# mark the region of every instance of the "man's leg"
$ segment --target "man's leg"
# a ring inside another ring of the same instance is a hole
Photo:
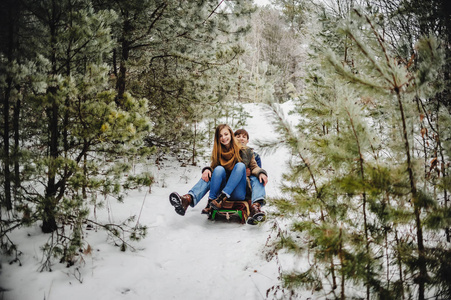
[[[254,176],[250,176],[251,185],[252,191],[252,204],[250,208],[250,215],[247,221],[247,223],[251,225],[255,225],[266,220],[266,213],[261,210],[261,208],[265,203],[266,194],[264,185],[260,182],[258,178]]]
[[[258,178],[252,175],[248,178],[250,178],[252,193],[252,195],[251,199],[253,204],[257,201],[259,201],[262,206],[265,205],[266,201],[265,203],[266,194],[264,185],[260,182]]]

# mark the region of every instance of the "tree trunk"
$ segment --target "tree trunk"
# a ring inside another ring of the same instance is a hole
[[[42,230],[44,233],[48,233],[52,232],[57,229],[56,221],[55,217],[56,209],[56,195],[57,191],[56,182],[56,160],[58,157],[58,106],[56,102],[56,88],[53,87],[49,89],[49,93],[54,96],[52,107],[48,110],[49,118],[49,125],[50,139],[49,143],[50,153],[50,160],[49,164],[47,186],[44,201],[44,210]]]
[[[192,155],[192,165],[195,166],[196,164],[195,158],[196,156],[196,148],[197,132],[197,121],[195,121],[194,124],[194,136],[193,140]]]
[[[49,157],[47,180],[47,185],[44,198],[42,219],[43,219],[42,231],[46,233],[54,232],[57,228],[56,219],[56,196],[57,192],[56,179],[56,160],[58,157],[58,142],[59,138],[58,123],[58,112],[59,110],[57,98],[57,87],[52,85],[47,90],[47,94],[51,102],[51,106],[47,109],[49,141],[47,145],[49,150]],[[57,61],[56,57],[57,47],[57,12],[56,3],[53,2],[52,16],[49,22],[51,52],[50,56],[51,66],[51,71],[50,76],[57,76]]]
[[[418,259],[419,275],[417,279],[419,289],[419,293],[418,300],[424,300],[425,287],[425,283],[427,278],[427,273],[424,244],[423,237],[422,224],[420,216],[421,210],[418,204],[418,195],[415,181],[413,171],[413,167],[411,159],[409,143],[407,133],[407,128],[403,106],[399,88],[397,86],[395,90],[397,97],[398,103],[401,115],[404,143],[407,159],[407,170],[409,175],[410,189],[412,196],[412,202],[414,207],[414,211],[417,234],[418,250]]]
[[[3,157],[5,178],[4,187],[5,191],[4,200],[4,205],[8,210],[12,210],[11,187],[11,182],[12,180],[10,168],[11,158],[9,137],[10,135],[10,111],[11,91],[13,83],[13,78],[9,75],[6,80],[7,85],[4,92],[3,105],[4,122],[3,125],[3,143],[4,159]],[[7,16],[8,20],[7,39],[6,54],[8,61],[12,62],[14,59],[14,49],[17,43],[15,43],[15,38],[16,32],[14,19],[16,18],[18,9],[13,3],[9,3]]]
[[[14,149],[13,153],[14,157],[14,192],[15,200],[17,200],[16,197],[17,199],[18,190],[21,184],[20,171],[19,157],[20,145],[20,135],[19,130],[21,106],[21,100],[17,99],[15,104],[14,107],[13,126],[14,136]]]
[[[5,95],[3,103],[4,111],[3,110],[4,116],[3,130],[4,156],[4,168],[5,180],[4,185],[5,193],[4,204],[8,211],[12,209],[11,190],[11,186],[10,157],[10,145],[9,140],[10,130],[9,121],[10,99],[10,95],[12,80],[11,76],[7,80],[8,83],[6,88]]]
[[[394,232],[395,236],[396,246],[396,253],[398,257],[397,258],[397,263],[399,271],[399,280],[401,284],[401,290],[402,300],[406,299],[405,298],[404,293],[404,279],[402,268],[402,264],[401,249],[400,251],[401,245],[398,236],[398,232],[396,228],[395,228]]]
[[[130,50],[130,41],[126,38],[130,33],[131,35],[132,27],[129,21],[125,20],[123,25],[122,40],[121,47],[122,45],[119,72],[117,79],[116,85],[117,95],[116,102],[120,107],[123,103],[123,98],[126,88],[126,83],[127,67],[126,65],[129,58]]]
[[[330,257],[330,261],[332,281],[332,290],[335,290],[337,288],[337,284],[335,270],[334,259],[332,254]]]
[[[338,255],[340,260],[341,268],[341,290],[340,299],[343,300],[346,298],[345,295],[345,272],[344,259],[343,250],[342,233],[342,229],[340,226],[340,239],[339,243],[340,243],[339,247],[339,251]]]
[[[363,155],[361,149],[360,143],[354,124],[352,117],[347,109],[347,112],[356,142],[359,154],[359,163],[360,171],[362,182],[365,182],[364,163]],[[370,255],[369,243],[368,232],[368,225],[366,210],[366,205],[367,201],[366,192],[364,188],[362,198],[363,200],[362,209],[364,224],[365,245],[366,249],[367,258],[369,259]],[[370,284],[369,286],[370,279],[370,275],[371,267],[368,261],[367,263],[366,268],[366,276],[367,280],[366,285],[366,291],[367,299],[370,299]]]

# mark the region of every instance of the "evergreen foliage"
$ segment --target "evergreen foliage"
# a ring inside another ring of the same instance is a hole
[[[200,2],[148,1],[118,1],[110,2],[83,0],[45,1],[6,1],[1,4],[0,88],[2,100],[1,122],[2,126],[2,173],[1,220],[1,242],[4,252],[17,257],[21,253],[8,235],[17,227],[40,224],[44,233],[49,233],[49,241],[43,246],[44,256],[41,270],[50,270],[55,258],[70,266],[83,263],[83,255],[91,247],[83,240],[87,226],[104,228],[121,251],[134,248],[131,242],[146,236],[146,227],[139,225],[133,217],[118,223],[106,224],[97,220],[96,209],[107,206],[109,199],[126,200],[127,190],[151,186],[153,179],[152,174],[144,172],[135,173],[135,166],[140,163],[146,164],[150,154],[184,150],[189,152],[183,163],[190,161],[195,165],[198,152],[196,141],[215,128],[199,128],[199,123],[209,116],[214,120],[226,117],[235,125],[242,126],[244,118],[239,93],[236,58],[243,53],[240,44],[242,36],[249,30],[246,20],[255,9],[251,1],[230,2],[204,1]]]
[[[431,180],[431,170],[435,169],[436,154],[430,162],[433,145],[442,140],[436,133],[431,140],[426,136],[431,127],[438,126],[437,118],[426,109],[444,86],[441,75],[445,55],[439,40],[431,35],[419,37],[409,56],[403,57],[384,38],[379,16],[368,10],[351,9],[345,16],[331,14],[326,10],[320,11],[322,28],[312,44],[304,90],[295,100],[295,112],[299,117],[296,127],[291,126],[276,104],[271,104],[275,124],[292,153],[289,173],[284,177],[286,198],[273,201],[282,216],[288,217],[289,230],[279,229],[273,247],[309,257],[309,265],[303,269],[283,273],[284,283],[292,292],[299,287],[312,290],[319,296],[344,299],[348,297],[394,299],[444,297],[449,291],[448,279],[438,274],[448,269],[445,263],[440,271],[433,266],[441,261],[436,254],[437,249],[447,252],[445,242],[437,236],[448,227],[446,197],[447,187],[438,185],[436,180]],[[436,179],[446,177],[449,167],[445,164],[448,156],[443,155],[444,161]],[[439,130],[447,135],[449,126],[441,125]],[[445,199],[439,196],[439,190],[445,191]],[[280,146],[279,140],[272,146]],[[271,143],[261,144],[268,147]]]
[[[298,92],[302,86],[302,81],[300,77],[303,71],[302,66],[303,56],[304,52],[302,48],[307,41],[303,39],[305,37],[298,23],[306,22],[308,16],[297,17],[289,23],[284,21],[282,13],[277,9],[269,7],[261,7],[254,15],[252,21],[252,31],[246,40],[246,52],[241,56],[242,68],[246,69],[243,73],[243,80],[248,83],[242,90],[243,98],[256,102],[261,102],[274,98],[281,102],[285,101],[290,97],[290,93]]]
[[[217,113],[225,111],[226,116],[235,114],[241,109],[237,91],[238,71],[235,64],[236,58],[244,52],[239,42],[249,29],[246,20],[255,9],[251,1],[232,2],[228,1],[203,1],[199,2],[181,1],[129,1],[99,2],[95,5],[102,8],[112,9],[118,13],[118,18],[113,25],[113,33],[118,42],[114,51],[114,66],[121,65],[113,70],[113,76],[116,81],[116,87],[120,99],[125,87],[134,96],[147,98],[149,102],[148,114],[152,121],[153,127],[152,133],[146,138],[148,145],[157,146],[158,152],[193,153],[182,163],[195,162],[198,149],[192,146],[205,137],[206,132],[197,127],[201,120],[212,115],[212,120],[223,117]]]
[[[109,198],[125,202],[128,190],[152,185],[152,174],[134,172],[134,167],[154,153],[157,163],[169,152],[177,153],[182,164],[194,163],[203,150],[198,145],[199,140],[213,141],[212,132],[218,123],[226,122],[233,127],[244,127],[247,115],[241,103],[268,101],[281,139],[260,144],[265,149],[287,146],[291,151],[290,168],[284,175],[283,196],[271,202],[276,208],[274,225],[275,235],[267,258],[277,257],[280,250],[306,257],[309,263],[304,269],[285,270],[281,275],[283,285],[268,289],[276,297],[295,297],[297,289],[310,289],[317,297],[402,299],[451,298],[449,252],[451,217],[449,204],[451,133],[449,78],[451,26],[448,0],[352,1],[323,1],[322,5],[300,0],[273,0],[278,10],[267,7],[258,9],[249,1],[133,1],[65,0],[60,1],[6,0],[0,3],[0,30],[1,164],[0,222],[2,251],[20,263],[20,252],[9,235],[16,227],[40,224],[50,238],[43,247],[44,255],[41,270],[51,270],[55,258],[69,266],[83,263],[83,255],[91,250],[84,240],[86,226],[102,227],[121,251],[133,248],[132,242],[146,236],[146,229],[132,217],[117,224],[97,221],[96,210],[108,205]],[[277,101],[293,100],[298,121],[293,127],[282,112]]]

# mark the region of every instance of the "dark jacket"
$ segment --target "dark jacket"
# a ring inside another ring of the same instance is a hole
[[[267,177],[267,174],[265,170],[260,167],[257,163],[255,159],[254,153],[252,149],[247,147],[240,150],[240,154],[242,159],[242,161],[246,166],[246,168],[250,168],[251,172],[251,174],[257,177],[258,178],[261,173],[265,174]]]
[[[253,153],[254,155],[255,161],[256,159],[257,164],[261,169],[262,167],[261,159],[259,155],[259,154],[254,151]],[[252,147],[251,149],[253,150]]]

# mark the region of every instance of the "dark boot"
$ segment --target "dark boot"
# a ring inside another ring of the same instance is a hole
[[[247,223],[251,225],[256,225],[261,222],[264,222],[266,219],[266,213],[261,210],[261,204],[258,202],[256,202],[252,204],[250,208],[250,214],[248,218]]]
[[[172,206],[174,206],[176,212],[180,215],[184,216],[186,211],[188,207],[192,202],[192,198],[191,195],[187,194],[180,196],[178,193],[174,192],[170,194],[169,199]]]
[[[219,197],[216,199],[211,201],[210,206],[213,210],[217,210],[221,209],[223,201],[228,199],[226,195],[227,194],[221,193]]]
[[[212,207],[211,209],[210,205],[212,201],[210,198],[208,201],[208,203],[204,209],[202,210],[201,214],[210,214],[212,210]]]

